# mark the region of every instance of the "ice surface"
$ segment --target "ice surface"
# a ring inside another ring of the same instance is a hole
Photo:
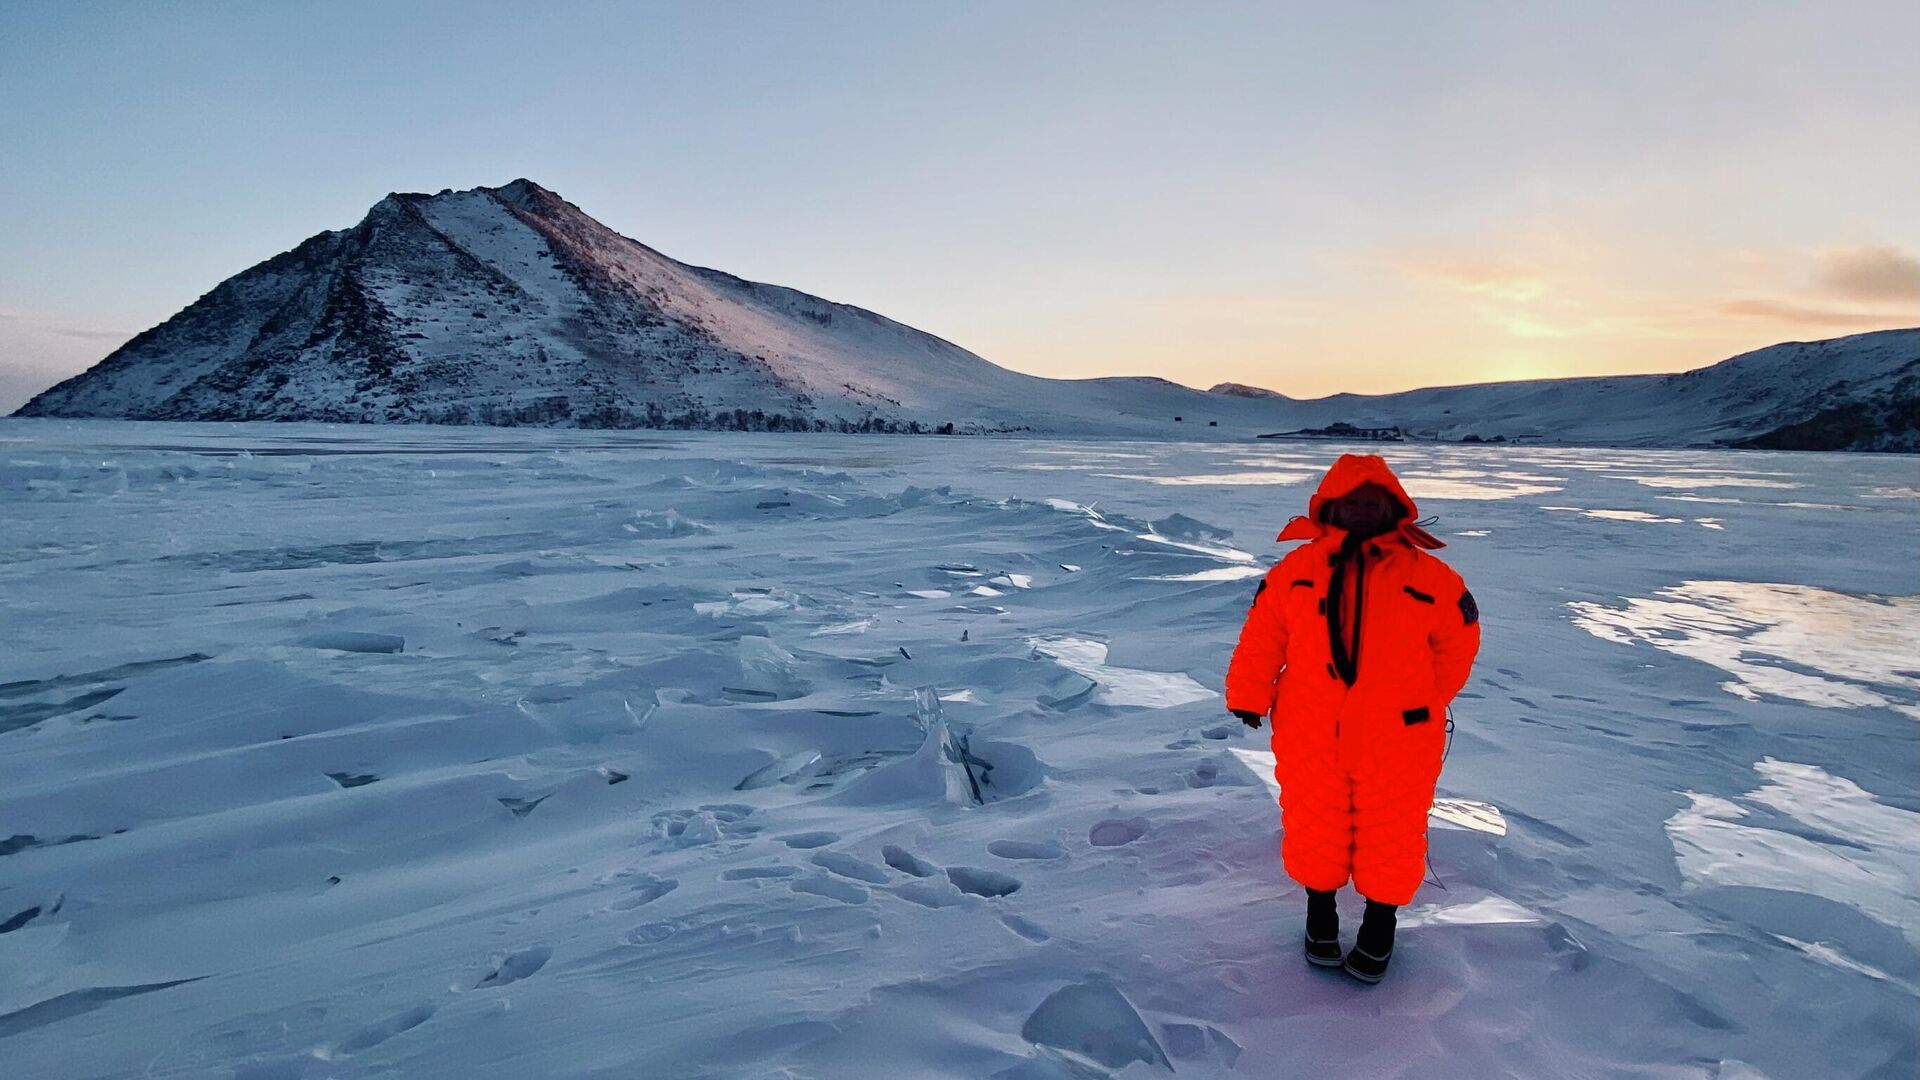
[[[1492,447],[1209,444],[6,421],[0,442],[0,1072],[25,1077],[819,1077],[1366,1076],[1883,1077],[1917,1072],[1920,671],[1913,662],[1916,495],[1910,458]],[[1498,804],[1507,832],[1432,828],[1433,880],[1406,910],[1392,975],[1371,989],[1300,962],[1301,892],[1280,874],[1273,794],[1234,762],[1270,746],[1223,711],[1219,684],[1258,576],[1285,549],[1269,541],[1340,449],[1381,451],[1402,471],[1479,601],[1485,638],[1440,786],[1449,799]]]
[[[1754,766],[1765,783],[1735,800],[1690,792],[1691,805],[1667,821],[1681,871],[1692,886],[1728,885],[1797,890],[1818,881],[1822,897],[1851,906],[1920,945],[1920,813],[1883,804],[1855,784],[1816,767],[1766,758]],[[1780,816],[1772,821],[1749,822],[1750,805],[1770,808]]]
[[[1426,904],[1410,907],[1399,915],[1398,926],[1403,929],[1431,926],[1492,925],[1537,923],[1544,921],[1541,916],[1509,900],[1495,896],[1487,896],[1480,899],[1458,903]]]
[[[1743,697],[1777,696],[1829,707],[1876,706],[1891,708],[1920,719],[1920,596],[1860,596],[1804,585],[1739,581],[1685,581],[1659,590],[1657,597],[1626,597],[1624,608],[1581,600],[1572,604],[1578,624],[1603,637],[1620,642],[1639,641],[1714,664],[1737,677],[1724,688]]]

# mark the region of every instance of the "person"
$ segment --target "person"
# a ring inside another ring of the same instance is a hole
[[[1430,552],[1445,545],[1416,523],[1417,506],[1381,456],[1348,453],[1334,461],[1309,499],[1307,515],[1290,518],[1276,540],[1307,540],[1262,576],[1226,673],[1226,708],[1254,730],[1269,716],[1282,820],[1281,854],[1285,872],[1307,891],[1305,957],[1317,966],[1340,967],[1364,982],[1379,982],[1391,959],[1397,909],[1411,901],[1424,877],[1427,820],[1444,754],[1448,705],[1466,683],[1481,640],[1477,602],[1458,573]],[[1367,903],[1353,948],[1342,956],[1335,893],[1350,881]]]

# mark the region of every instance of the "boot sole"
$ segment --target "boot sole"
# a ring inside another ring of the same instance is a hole
[[[1371,985],[1379,983],[1384,977],[1384,972],[1377,975],[1369,975],[1343,963],[1342,966],[1345,972],[1357,980]]]
[[[1325,958],[1315,956],[1308,953],[1306,957],[1310,964],[1317,966],[1331,968],[1344,966],[1344,959],[1339,957]]]
[[[1370,984],[1376,984],[1383,978],[1392,953],[1391,948],[1385,956],[1375,957],[1364,952],[1356,945],[1354,949],[1348,953],[1342,964],[1345,971],[1357,980]],[[1377,973],[1369,973],[1356,968],[1351,962],[1352,958],[1357,955],[1379,964],[1381,968]]]
[[[1303,945],[1303,953],[1310,964],[1323,967],[1340,967],[1344,965],[1344,956],[1340,952],[1337,938],[1326,941],[1317,941],[1308,937]],[[1335,948],[1335,955],[1328,957],[1317,956],[1311,949],[1311,944],[1330,945]]]

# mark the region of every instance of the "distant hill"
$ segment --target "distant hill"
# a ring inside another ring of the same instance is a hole
[[[1546,380],[1298,400],[1264,389],[1225,383],[1206,393],[1157,378],[1046,379],[1004,369],[952,343],[861,308],[681,263],[603,226],[551,191],[523,178],[498,188],[388,195],[353,228],[318,235],[229,279],[165,322],[139,335],[90,369],[35,396],[14,415],[183,420],[298,420],[344,422],[897,431],[1236,438],[1338,422],[1402,429],[1421,439],[1494,438],[1633,445],[1754,445],[1920,450],[1915,410],[1920,331],[1904,330],[1771,347],[1687,374]]]
[[[1398,427],[1414,438],[1456,441],[1468,438],[1647,446],[1719,445],[1762,448],[1920,451],[1920,329],[1895,329],[1811,342],[1787,342],[1748,352],[1706,367],[1681,373],[1546,379],[1428,388],[1385,395],[1342,394],[1303,401],[1258,388],[1225,382],[1211,389],[1214,394],[1267,401],[1304,425],[1341,421],[1364,427]]]
[[[1209,389],[1209,393],[1231,396],[1251,398],[1267,398],[1288,400],[1285,395],[1275,391],[1234,382],[1223,382],[1215,385]]]

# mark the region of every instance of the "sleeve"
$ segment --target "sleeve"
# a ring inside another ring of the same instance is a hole
[[[1260,580],[1229,664],[1226,677],[1226,707],[1231,711],[1247,711],[1264,715],[1270,712],[1275,702],[1277,679],[1285,664],[1288,638],[1284,604],[1285,590],[1271,587],[1271,582],[1282,575],[1277,565]]]
[[[1440,596],[1451,598],[1451,602],[1444,600],[1438,605],[1429,639],[1435,670],[1435,683],[1443,703],[1451,702],[1468,680],[1481,640],[1477,602],[1458,574],[1449,568],[1447,574],[1447,587]]]

